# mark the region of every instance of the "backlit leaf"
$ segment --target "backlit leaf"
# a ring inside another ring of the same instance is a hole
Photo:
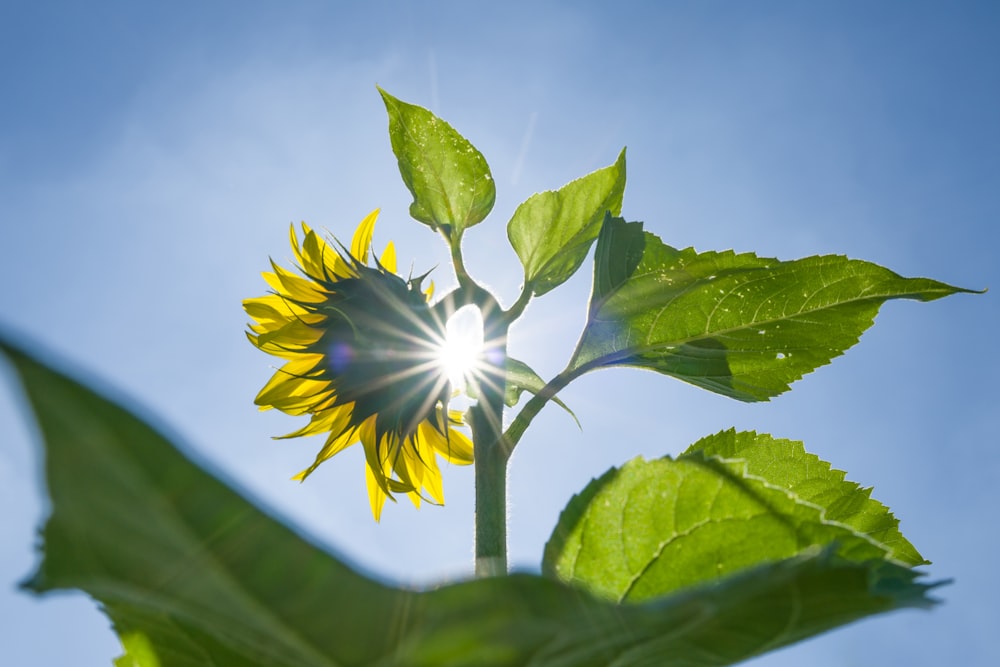
[[[815,455],[807,453],[802,442],[777,438],[753,432],[739,432],[731,429],[702,439],[690,446],[685,455],[699,453],[731,461],[738,461],[745,465],[745,474],[763,479],[769,484],[785,489],[800,500],[823,508],[824,519],[846,524],[890,549],[887,557],[910,566],[929,564],[903,536],[898,529],[898,521],[885,505],[869,497],[872,490],[845,479],[845,473],[835,469]]]
[[[546,386],[546,382],[531,368],[523,362],[508,356],[505,361],[506,369],[505,404],[509,407],[516,406],[523,392],[527,391],[532,394],[537,394]],[[573,411],[569,409],[567,405],[557,397],[552,397],[553,401],[573,417],[579,427],[580,423]]]
[[[908,566],[925,562],[897,530],[897,522],[884,506],[869,498],[869,492],[843,479],[843,475],[804,450],[800,444],[753,433],[727,432],[705,438],[676,459],[634,460],[592,482],[567,505],[546,548],[543,569],[551,575],[583,586],[601,597],[621,602],[649,600],[696,586],[720,582],[741,571],[827,549],[843,559],[859,563],[897,561]]]
[[[530,289],[536,295],[541,295],[566,281],[579,268],[600,231],[606,212],[616,215],[620,214],[626,178],[625,155],[624,149],[614,164],[571,182],[557,190],[537,193],[518,206],[508,224],[508,237],[524,267],[526,289]]]
[[[397,159],[402,178],[413,197],[409,212],[415,219],[436,229],[440,228],[451,240],[457,240],[465,229],[482,221],[492,209],[496,194],[495,185],[488,165],[482,154],[449,124],[426,109],[399,100],[379,88],[389,117],[389,131],[392,149]]]
[[[925,278],[904,278],[878,265],[841,256],[820,256],[785,262],[748,253],[680,251],[665,244],[655,235],[642,231],[642,224],[609,217],[602,229],[595,255],[595,274],[588,321],[569,367],[579,373],[606,366],[633,366],[661,372],[724,395],[744,401],[762,401],[788,390],[789,384],[846,351],[872,323],[885,300],[902,298],[928,301],[966,290]]]

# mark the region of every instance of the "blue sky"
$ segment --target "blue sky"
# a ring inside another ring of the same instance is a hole
[[[408,193],[399,180],[375,83],[448,119],[487,156],[499,189],[494,215],[466,235],[467,265],[508,304],[516,297],[522,271],[506,241],[505,222],[519,201],[610,163],[627,144],[629,178],[623,213],[676,247],[749,250],[786,259],[836,252],[970,288],[1000,286],[996,251],[1000,196],[1000,9],[994,2],[538,2],[73,3],[9,1],[0,6],[0,269],[0,323],[58,354],[68,365],[137,403],[189,443],[188,451],[368,572],[405,583],[432,583],[471,572],[472,473],[468,468],[445,469],[446,507],[387,506],[379,526],[369,516],[359,451],[344,452],[302,485],[287,481],[315,454],[313,441],[271,441],[298,423],[286,415],[256,412],[251,399],[271,372],[270,360],[246,343],[241,299],[263,293],[267,256],[287,261],[287,225],[302,219],[347,239],[364,213],[381,206],[376,245],[395,239],[401,267],[432,268],[440,288],[449,286],[444,244],[407,215]],[[910,611],[870,620],[754,661],[753,665],[998,665],[995,511],[1000,508],[995,333],[1000,321],[994,293],[935,301],[889,303],[859,346],[768,404],[743,405],[654,374],[616,370],[583,377],[562,396],[582,417],[582,434],[559,409],[544,410],[517,450],[510,473],[510,545],[513,564],[532,570],[561,508],[590,478],[634,456],[674,454],[704,435],[732,426],[799,440],[895,510],[906,536],[933,562],[931,576],[957,580],[939,593],[947,603],[930,613]],[[9,382],[0,383],[0,634],[11,665],[109,665],[119,646],[102,614],[81,594],[32,599],[14,587],[34,566],[35,529],[45,514],[38,453]],[[586,267],[569,284],[533,303],[512,338],[512,353],[550,376],[564,364],[581,326],[590,281]]]

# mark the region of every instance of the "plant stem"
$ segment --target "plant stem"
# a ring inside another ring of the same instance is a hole
[[[508,457],[533,419],[547,403],[562,389],[582,373],[580,368],[575,370],[565,370],[551,380],[527,402],[517,415],[504,434],[503,445]]]
[[[508,458],[504,453],[500,439],[496,434],[497,428],[491,424],[494,419],[481,403],[473,409],[473,432],[475,452],[475,488],[476,498],[475,521],[475,572],[478,577],[505,575],[507,570],[506,520],[506,470]]]
[[[466,270],[461,251],[461,233],[456,236],[442,232],[450,247],[452,263],[460,287],[444,297],[439,305],[441,314],[446,321],[459,307],[470,304],[478,305],[483,321],[484,348],[481,354],[484,368],[478,383],[478,402],[469,410],[475,461],[475,573],[477,577],[500,576],[507,574],[507,536],[506,487],[507,465],[510,453],[503,435],[502,425],[506,376],[507,333],[512,318],[506,317],[495,297],[472,278]]]
[[[504,405],[507,324],[503,321],[501,309],[490,294],[488,302],[480,305],[484,323],[484,349],[482,355],[486,368],[479,384],[479,396],[477,404],[470,409],[470,422],[474,442],[476,499],[475,522],[475,574],[480,577],[504,575],[507,571],[507,549],[506,474],[510,453],[504,440],[502,422]]]

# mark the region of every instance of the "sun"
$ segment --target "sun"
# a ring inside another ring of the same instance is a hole
[[[481,358],[484,345],[483,320],[479,309],[472,304],[458,310],[447,321],[445,338],[437,352],[439,364],[454,390],[465,391],[468,385],[475,381],[483,364]]]

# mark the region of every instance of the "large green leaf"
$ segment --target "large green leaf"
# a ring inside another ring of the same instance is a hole
[[[411,217],[436,229],[440,228],[453,240],[459,238],[464,230],[482,221],[492,209],[496,195],[495,184],[485,158],[472,144],[447,123],[424,108],[403,102],[379,88],[389,117],[389,131],[392,149],[397,159],[401,175],[413,198],[410,208]]]
[[[580,267],[599,232],[606,213],[618,215],[621,209],[626,179],[625,154],[623,149],[615,163],[569,183],[559,189],[535,194],[518,206],[508,224],[508,237],[523,265],[525,274],[525,288],[540,296],[566,281]]]
[[[875,264],[839,256],[820,256],[791,261],[762,258],[750,253],[706,252],[669,247],[653,234],[642,231],[642,224],[609,217],[603,226],[595,256],[595,274],[588,321],[569,368],[578,372],[614,365],[634,366],[661,372],[724,395],[744,401],[764,401],[789,389],[789,384],[846,351],[872,323],[882,302],[899,298],[928,301],[966,290],[925,278],[905,278]]]
[[[929,564],[898,529],[899,522],[885,505],[869,497],[872,490],[845,479],[845,472],[834,469],[816,455],[806,452],[802,442],[777,438],[753,432],[739,432],[731,429],[704,438],[690,446],[685,455],[702,454],[741,463],[745,468],[745,474],[765,480],[769,484],[786,490],[800,500],[821,507],[825,519],[847,525],[879,542],[890,550],[888,557],[910,566]]]
[[[329,667],[333,666],[432,667],[443,665],[603,667],[609,665],[685,667],[725,665],[876,612],[928,605],[927,586],[916,582],[914,572],[888,562],[854,563],[827,551],[813,551],[724,579],[719,584],[640,604],[616,605],[558,581],[527,574],[457,583],[422,593],[399,589],[367,579],[264,513],[182,455],[164,437],[134,415],[9,344],[0,342],[19,374],[41,429],[52,512],[44,529],[44,559],[27,586],[36,592],[80,588],[96,598],[113,621],[127,651],[116,663],[120,667]]]
[[[676,459],[634,460],[592,482],[564,511],[546,549],[543,567],[548,574],[585,586],[597,595],[617,601],[642,601],[690,587],[714,582],[747,568],[795,557],[820,547],[834,548],[839,557],[860,563],[892,559],[914,565],[925,562],[899,532],[889,510],[869,498],[868,492],[842,479],[843,475],[804,450],[799,442],[777,441],[763,434],[726,432],[703,440]],[[879,541],[875,536],[887,536],[896,548]]]

